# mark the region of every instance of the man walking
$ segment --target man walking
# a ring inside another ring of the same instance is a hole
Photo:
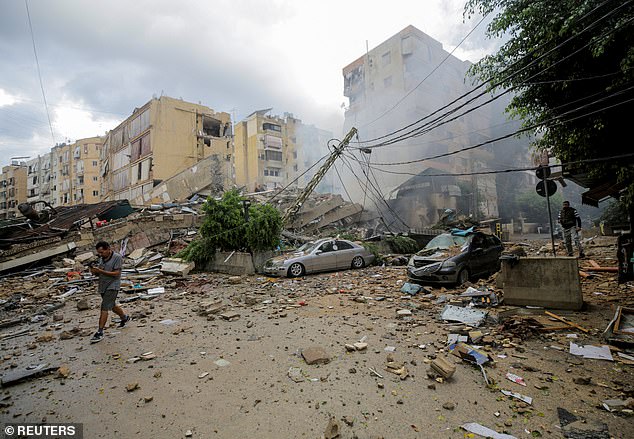
[[[113,251],[108,243],[102,241],[96,244],[96,249],[100,259],[97,267],[90,267],[91,274],[99,276],[98,290],[101,295],[102,299],[98,330],[92,338],[90,343],[96,343],[104,339],[103,331],[108,318],[108,312],[112,311],[118,315],[121,319],[119,326],[121,329],[131,320],[130,316],[126,315],[122,308],[116,305],[116,300],[120,287],[120,281],[123,259],[121,255]]]
[[[581,219],[576,209],[571,207],[569,201],[564,201],[562,210],[559,212],[558,221],[561,225],[563,229],[565,244],[568,256],[573,256],[572,238],[574,240],[575,244],[578,249],[580,258],[585,257],[581,243],[579,233],[581,230]]]

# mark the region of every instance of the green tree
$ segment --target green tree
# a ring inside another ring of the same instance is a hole
[[[281,215],[272,205],[260,204],[251,205],[249,209],[249,220],[246,219],[244,210],[243,199],[237,190],[232,190],[224,193],[220,200],[209,198],[202,207],[205,217],[199,231],[200,237],[191,243],[179,256],[194,261],[198,264],[204,264],[212,259],[217,251],[247,251],[251,252],[275,249],[279,245],[282,226]]]
[[[561,162],[568,162],[619,155],[628,152],[624,139],[629,138],[629,123],[634,110],[634,7],[633,1],[575,0],[468,0],[465,6],[465,15],[492,14],[493,18],[487,28],[489,38],[508,38],[496,53],[485,57],[471,68],[471,75],[482,81],[490,80],[489,89],[510,90],[514,94],[506,111],[522,119],[525,127],[539,126],[527,132],[536,136],[534,143],[537,148],[549,148]],[[614,175],[627,184],[625,202],[630,208],[634,207],[634,169],[622,160],[575,165],[575,172],[588,172],[591,177],[602,178]]]
[[[518,209],[523,215],[526,221],[540,223],[544,224],[548,223],[548,211],[546,198],[539,195],[533,190],[522,193],[518,197],[517,195],[516,204]],[[558,212],[561,208],[563,200],[562,196],[559,192],[550,197],[551,209],[553,220],[553,225],[556,225]]]

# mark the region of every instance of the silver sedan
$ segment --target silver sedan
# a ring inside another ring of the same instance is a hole
[[[297,277],[305,274],[325,271],[342,270],[352,268],[358,269],[374,262],[374,255],[363,247],[353,242],[341,239],[327,238],[305,244],[293,253],[280,256],[270,259],[265,263],[264,270],[267,275]]]

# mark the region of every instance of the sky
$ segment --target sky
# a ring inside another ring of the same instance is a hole
[[[131,1],[27,0],[53,134],[49,125],[38,76],[25,1],[0,1],[0,165],[8,164],[13,157],[35,156],[48,152],[55,143],[104,134],[154,96],[164,95],[204,104],[217,111],[227,111],[238,121],[257,109],[273,107],[273,114],[291,113],[305,122],[341,134],[344,112],[342,68],[365,53],[367,40],[370,50],[410,24],[441,42],[446,50],[451,51],[481,18],[463,19],[464,0],[374,1],[294,0],[139,0]],[[483,23],[454,53],[458,58],[474,62],[498,48],[499,42],[485,39]]]

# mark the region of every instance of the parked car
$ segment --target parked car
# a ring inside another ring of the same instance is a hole
[[[503,250],[503,244],[496,236],[479,232],[474,232],[463,236],[457,234],[447,233],[436,236],[420,251],[410,258],[407,271],[409,279],[417,283],[442,284],[456,284],[460,285],[473,278],[490,275],[500,270],[500,263],[499,258]]]
[[[267,275],[297,277],[305,274],[325,271],[342,270],[351,268],[356,269],[362,268],[374,261],[374,255],[363,247],[353,242],[347,240],[331,238],[326,238],[305,244],[294,252],[289,254],[283,255],[270,259],[265,263],[264,270]]]

